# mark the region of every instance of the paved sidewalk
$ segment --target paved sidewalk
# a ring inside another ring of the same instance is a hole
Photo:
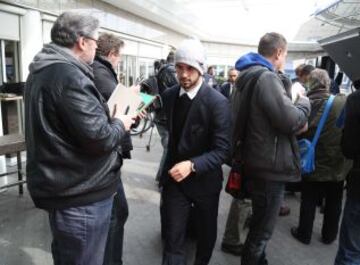
[[[130,213],[125,229],[124,258],[124,265],[161,265],[162,248],[160,235],[159,214],[159,193],[155,184],[154,179],[162,151],[159,137],[154,135],[150,152],[146,152],[147,135],[142,139],[134,138],[134,150],[132,154],[133,159],[125,162],[122,172],[126,195],[129,203]],[[51,240],[47,216],[44,211],[39,210],[34,207],[26,190],[24,197],[18,197],[16,187],[0,193],[0,265],[48,265],[52,264],[50,249]],[[337,249],[337,242],[330,245],[324,245],[319,241],[322,215],[317,213],[312,242],[310,246],[303,245],[292,238],[289,231],[291,227],[297,224],[299,211],[299,195],[285,198],[291,209],[291,215],[286,217],[279,217],[275,233],[267,249],[267,253],[270,265],[332,265]],[[220,247],[223,232],[231,197],[222,191],[219,211],[218,226],[218,238],[210,265],[240,265],[240,258],[221,252]],[[188,265],[192,265],[194,250],[194,243],[188,242]],[[223,168],[226,173],[229,169]]]

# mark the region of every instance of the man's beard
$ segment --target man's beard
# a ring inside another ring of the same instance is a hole
[[[185,89],[185,90],[189,90],[195,87],[198,83],[200,78],[202,78],[200,75],[199,78],[193,81],[190,81],[192,80],[187,78],[185,79],[181,79],[180,82],[181,87]]]

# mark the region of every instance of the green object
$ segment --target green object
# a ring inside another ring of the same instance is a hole
[[[155,96],[150,95],[145,93],[140,92],[141,99],[142,101],[140,105],[138,106],[137,111],[137,112],[141,112],[141,111],[146,109],[149,105],[151,105],[154,100],[155,100]]]
[[[140,92],[141,97],[143,102],[144,102],[145,105],[149,105],[155,98],[154,96],[144,93],[142,93]]]

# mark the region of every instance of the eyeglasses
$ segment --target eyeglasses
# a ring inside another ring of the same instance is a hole
[[[89,36],[82,36],[86,39],[89,39],[95,41],[97,44],[98,41],[99,40]]]

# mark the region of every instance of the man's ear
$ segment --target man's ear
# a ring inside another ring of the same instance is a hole
[[[278,49],[277,50],[276,55],[276,59],[279,59],[281,56],[283,51],[284,50],[280,48]]]
[[[79,50],[84,51],[86,47],[85,46],[85,38],[83,37],[79,37],[76,43],[77,46]]]

